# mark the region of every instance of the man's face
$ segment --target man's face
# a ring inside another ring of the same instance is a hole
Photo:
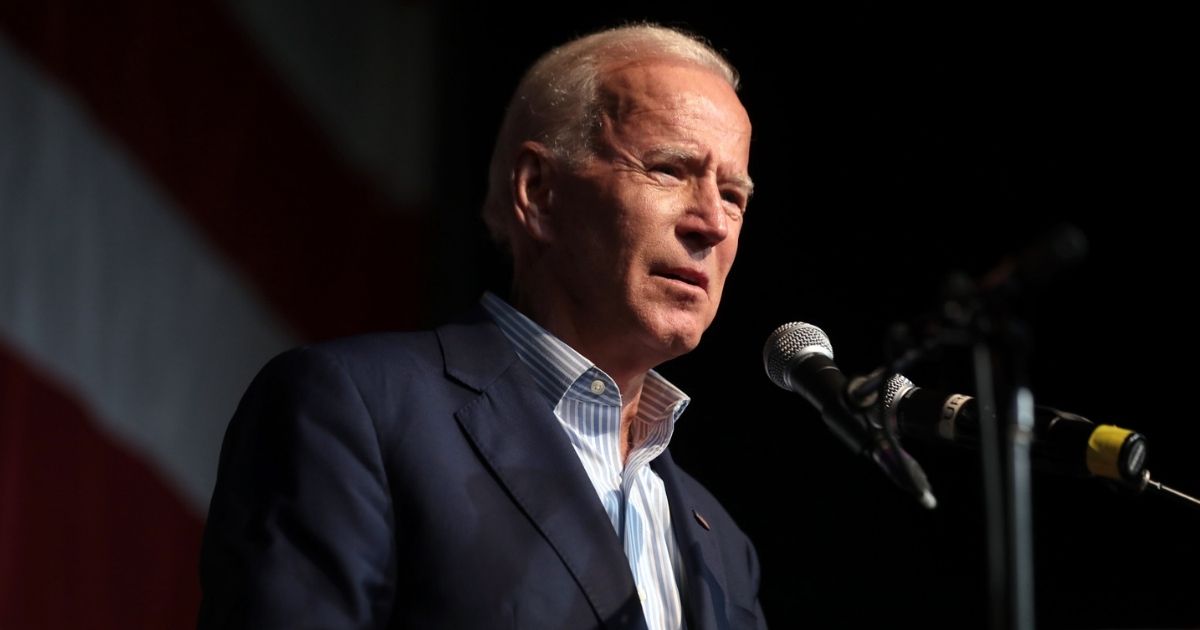
[[[712,70],[678,62],[656,61],[627,65],[608,73],[601,88],[602,128],[598,133],[596,155],[565,176],[563,185],[555,187],[553,204],[558,210],[552,259],[563,308],[569,311],[578,334],[622,346],[622,351],[657,363],[694,349],[717,312],[725,280],[735,257],[746,204],[751,191],[748,167],[751,127],[747,114],[730,86]]]

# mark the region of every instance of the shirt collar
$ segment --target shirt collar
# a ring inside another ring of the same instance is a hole
[[[584,356],[506,302],[490,292],[485,292],[481,299],[481,304],[515,348],[519,357],[530,368],[539,389],[552,409],[565,397],[579,390],[577,383],[584,376],[595,376],[610,388],[614,403],[620,405],[619,393],[613,380]],[[654,370],[650,370],[645,378],[638,411],[638,420],[649,422],[668,420],[673,422],[679,418],[690,402],[690,397]],[[590,390],[591,380],[585,384]]]

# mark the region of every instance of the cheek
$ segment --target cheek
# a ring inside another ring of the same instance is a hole
[[[715,296],[718,302],[723,295],[723,290],[737,253],[737,242],[736,237],[732,237],[718,246],[715,252],[717,258],[716,265],[719,276],[718,291]]]
[[[723,273],[727,275],[735,260],[738,249],[738,242],[739,232],[732,229],[730,234],[725,241],[719,244],[717,248],[718,261]]]

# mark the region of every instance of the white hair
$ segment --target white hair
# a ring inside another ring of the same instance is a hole
[[[740,86],[737,71],[713,48],[697,37],[678,30],[651,24],[636,24],[609,29],[576,39],[549,51],[536,61],[524,75],[510,101],[494,147],[489,170],[489,185],[482,215],[492,237],[502,248],[510,248],[512,171],[515,154],[522,141],[533,140],[545,145],[556,158],[571,166],[577,165],[593,154],[593,139],[600,123],[599,88],[606,68],[624,62],[656,57],[693,63],[711,69],[726,80],[735,91]]]

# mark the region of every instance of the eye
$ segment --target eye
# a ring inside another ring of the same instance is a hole
[[[682,179],[683,175],[684,175],[682,167],[676,164],[668,163],[662,163],[649,166],[648,170],[651,174],[666,176],[675,179]]]
[[[721,197],[723,201],[734,205],[742,212],[744,212],[746,204],[744,196],[739,191],[731,190],[721,191]]]

